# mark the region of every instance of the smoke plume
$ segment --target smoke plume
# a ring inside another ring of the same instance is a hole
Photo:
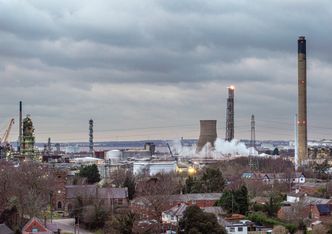
[[[245,145],[245,144],[235,139],[229,142],[219,138],[217,138],[214,144],[214,148],[209,142],[198,152],[196,152],[196,145],[183,145],[180,140],[176,140],[171,143],[172,152],[180,156],[185,157],[210,157],[218,159],[227,156],[249,156],[249,149]]]

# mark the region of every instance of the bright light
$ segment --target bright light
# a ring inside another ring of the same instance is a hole
[[[229,89],[234,90],[235,90],[235,86],[233,85],[232,84],[229,88]]]
[[[189,167],[188,169],[188,173],[191,175],[196,173],[196,169],[192,167]]]
[[[177,165],[176,170],[178,173],[182,173],[183,171],[183,169],[178,167]]]

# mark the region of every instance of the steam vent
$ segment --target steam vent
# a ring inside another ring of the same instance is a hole
[[[217,134],[216,127],[217,120],[200,120],[200,134],[197,145],[196,152],[202,151],[201,150],[205,144],[209,142],[213,147],[214,145],[214,143],[217,138]]]

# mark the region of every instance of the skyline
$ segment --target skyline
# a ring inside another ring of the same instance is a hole
[[[1,97],[0,135],[11,118],[16,118],[9,140],[16,141],[18,134],[18,102],[23,100],[23,114],[31,114],[35,129],[36,141],[45,143],[50,136],[53,141],[88,141],[88,122],[91,117],[94,121],[94,141],[195,138],[199,137],[199,119],[217,119],[218,137],[224,138],[225,130],[227,86],[235,85],[235,139],[250,139],[250,115],[255,114],[257,139],[288,140],[294,137],[294,118],[297,108],[297,38],[303,35],[307,38],[308,86],[308,139],[332,138],[332,130],[329,126],[332,113],[330,106],[332,83],[329,78],[332,74],[331,31],[330,27],[332,3],[328,1],[305,1],[300,4],[295,0],[281,3],[274,1],[265,2],[257,1],[246,2],[220,1],[127,1],[120,3],[116,1],[52,1],[0,1],[0,67]]]

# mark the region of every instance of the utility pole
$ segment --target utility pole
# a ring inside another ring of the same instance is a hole
[[[50,208],[51,220],[51,224],[53,219],[53,215],[52,202],[53,192],[52,191],[49,193],[50,197]]]

